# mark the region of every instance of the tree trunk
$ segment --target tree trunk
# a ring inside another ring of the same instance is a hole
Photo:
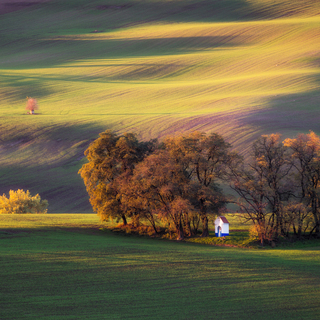
[[[127,225],[127,221],[125,215],[122,215],[121,217],[123,221],[123,225],[126,226]]]
[[[140,226],[140,219],[139,215],[133,215],[132,220],[131,220],[134,227],[136,228]]]
[[[206,215],[203,215],[202,218],[202,224],[203,228],[202,232],[201,237],[207,237],[209,236],[208,223],[208,219]]]
[[[315,220],[315,232],[317,237],[320,237],[320,222],[318,216],[318,210],[315,210],[314,218]]]
[[[198,230],[200,220],[201,219],[197,217],[193,217],[192,222],[193,227],[192,230],[193,235],[196,235]]]
[[[183,227],[180,219],[178,226],[177,224],[176,228],[177,234],[177,239],[175,240],[183,240],[184,238],[184,234]]]
[[[155,233],[155,234],[159,234],[159,233],[155,225],[152,225],[153,229]]]
[[[311,235],[313,232],[313,230],[318,238],[320,235],[320,223],[318,218],[317,211],[313,203],[312,206],[312,212],[314,219],[314,227],[310,233]]]
[[[315,226],[314,230],[317,237],[319,237],[320,235],[320,225],[318,217],[318,209],[316,200],[316,196],[313,194],[312,193],[313,198],[312,203],[312,211],[314,218],[314,222]]]
[[[159,233],[156,227],[155,221],[153,219],[150,221],[149,219],[149,221],[151,224],[156,235],[157,234]]]
[[[189,214],[185,214],[184,216],[184,220],[185,230],[187,236],[191,236],[193,235],[192,232],[190,221],[188,215]]]
[[[202,224],[202,232],[201,237],[207,237],[209,236],[208,225],[208,219],[206,213],[206,207],[205,207],[203,199],[201,199],[200,202],[200,212]]]
[[[298,227],[298,231],[297,236],[300,240],[301,237],[302,231],[302,225],[299,225]]]
[[[296,228],[294,223],[293,221],[292,228],[293,226],[294,235],[296,235],[297,237],[298,232],[297,234]],[[299,227],[298,226],[298,228],[299,228]]]
[[[316,224],[315,228],[315,232],[317,237],[320,237],[320,228],[319,221],[317,221]]]

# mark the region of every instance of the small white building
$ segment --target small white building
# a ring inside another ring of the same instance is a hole
[[[215,225],[215,235],[218,237],[228,236],[229,234],[229,223],[227,219],[223,216],[220,216],[214,221]]]

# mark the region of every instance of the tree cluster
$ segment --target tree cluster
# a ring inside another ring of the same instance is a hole
[[[125,225],[129,216],[136,224],[142,219],[148,221],[157,234],[157,223],[160,219],[174,229],[178,239],[183,239],[186,235],[190,236],[197,233],[200,226],[202,227],[202,236],[209,236],[208,226],[209,216],[215,214],[225,206],[226,200],[219,186],[218,181],[227,175],[227,166],[231,161],[232,155],[229,144],[218,134],[207,135],[203,133],[195,132],[187,135],[176,137],[170,137],[160,144],[155,141],[139,142],[133,134],[126,134],[119,136],[109,130],[100,134],[99,138],[93,142],[85,152],[89,162],[83,165],[79,172],[86,186],[91,204],[101,219],[121,219]]]
[[[115,219],[126,225],[129,217],[133,223],[138,225],[140,221],[148,221],[154,232],[158,232],[158,221],[165,222],[175,233],[178,239],[194,235],[201,229],[203,237],[209,235],[208,220],[223,210],[228,202],[236,203],[239,207],[238,214],[245,219],[250,220],[262,244],[276,240],[282,236],[287,237],[292,234],[300,237],[305,233],[320,235],[320,138],[312,132],[298,135],[295,139],[287,139],[282,142],[280,134],[264,135],[253,143],[251,159],[245,162],[220,135],[197,132],[166,138],[161,144],[154,140],[147,142],[140,142],[135,135],[130,133],[119,136],[109,130],[102,133],[88,148],[85,153],[89,162],[83,165],[79,172],[86,186],[92,206],[102,220]],[[221,184],[228,184],[238,197],[226,196],[222,191]]]
[[[230,186],[240,197],[238,203],[242,217],[253,222],[256,231],[262,243],[277,240],[280,236],[287,237],[292,233],[299,238],[306,233],[320,235],[320,139],[314,132],[307,134],[300,134],[295,138],[282,141],[280,134],[263,135],[253,144],[251,160],[247,163],[240,161],[230,166]]]

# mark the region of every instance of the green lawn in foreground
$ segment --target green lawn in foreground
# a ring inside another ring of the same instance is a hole
[[[320,268],[319,247],[302,250],[281,250],[277,249],[255,250],[207,246],[194,244],[121,235],[99,231],[96,227],[98,221],[96,215],[39,215],[38,222],[35,215],[18,215],[11,218],[5,215],[0,215],[0,260],[1,280],[0,301],[0,319],[184,319],[317,319],[320,311],[319,301],[320,295]]]

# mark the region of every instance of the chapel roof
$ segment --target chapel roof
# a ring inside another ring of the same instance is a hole
[[[229,224],[228,220],[225,218],[227,217],[221,216],[218,217],[222,220],[223,223],[228,223]]]

